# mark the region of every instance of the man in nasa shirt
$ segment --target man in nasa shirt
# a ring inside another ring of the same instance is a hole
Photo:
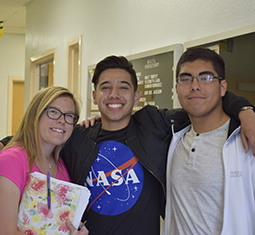
[[[142,166],[132,151],[125,143],[129,123],[133,106],[139,102],[140,96],[140,92],[135,90],[130,73],[121,68],[111,68],[103,71],[97,80],[94,75],[95,90],[93,92],[93,99],[95,104],[97,104],[102,116],[102,127],[99,132],[97,137],[98,151],[98,155],[91,167],[87,178],[86,183],[92,194],[88,210],[88,215],[94,216],[95,223],[98,215],[110,216],[109,223],[114,217],[114,224],[123,223],[122,218],[118,221],[115,216],[119,216],[131,222],[128,217],[132,215],[132,207],[138,200],[141,194],[142,190],[146,185],[144,181],[144,171]],[[107,232],[101,228],[100,229],[101,233]],[[112,224],[113,228],[116,225]],[[137,222],[133,221],[132,224]]]
[[[124,234],[160,234],[160,215],[164,215],[165,195],[165,167],[167,150],[169,143],[169,127],[170,119],[165,118],[164,113],[169,111],[162,111],[162,118],[159,109],[150,106],[146,108],[138,121],[132,115],[133,106],[139,103],[140,93],[137,89],[137,82],[136,73],[127,59],[123,57],[110,56],[98,63],[95,70],[92,82],[94,83],[93,100],[98,107],[101,114],[101,122],[88,129],[81,127],[75,128],[72,137],[62,151],[61,155],[65,162],[73,181],[87,186],[91,192],[91,198],[83,219],[87,221],[86,225],[91,235]],[[147,117],[159,114],[159,117],[151,122]],[[160,149],[155,148],[151,143],[158,145]],[[144,124],[151,128],[142,128]],[[184,113],[185,121],[187,116]]]
[[[76,127],[70,139],[63,149],[61,155],[71,176],[72,182],[87,186],[91,192],[91,196],[88,207],[82,219],[87,221],[86,225],[91,235],[146,235],[150,234],[155,235],[160,234],[160,215],[164,216],[165,196],[165,169],[167,152],[171,137],[170,120],[174,120],[179,124],[185,123],[188,118],[187,113],[164,110],[160,110],[152,106],[147,106],[131,116],[133,106],[139,103],[140,93],[137,89],[137,81],[136,74],[129,61],[124,57],[110,56],[99,62],[95,69],[92,82],[94,83],[93,100],[98,107],[101,114],[101,121],[94,126],[87,129],[83,127]],[[224,106],[234,114],[238,115],[240,108],[246,105],[251,105],[246,100],[238,99],[238,104],[228,97],[229,102]]]

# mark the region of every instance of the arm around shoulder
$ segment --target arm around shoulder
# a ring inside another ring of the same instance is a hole
[[[242,108],[246,106],[250,106],[254,108],[250,102],[245,98],[240,96],[238,96],[233,93],[229,91],[228,90],[222,100],[222,103],[224,111],[229,115],[234,117],[235,119],[239,121],[239,114]]]
[[[235,119],[241,123],[241,138],[246,152],[248,151],[249,147],[248,141],[249,141],[252,149],[253,154],[255,157],[255,118],[254,107],[246,98],[238,96],[228,91],[224,97],[223,98],[223,108],[226,113],[231,116],[235,117]],[[250,107],[248,108],[242,109],[245,107]]]
[[[148,105],[142,109],[138,111],[134,114],[134,117],[136,121],[146,123],[147,119],[149,121],[155,122],[158,125],[162,125],[163,128],[169,128],[172,121],[177,122],[183,123],[188,122],[189,118],[186,111],[185,110],[180,108],[178,109],[170,109],[172,110],[166,109],[158,109],[157,107]]]
[[[239,116],[241,124],[241,137],[245,150],[246,154],[248,152],[249,148],[249,142],[252,150],[253,156],[255,156],[255,112],[254,114],[253,110],[250,109],[248,110],[244,110],[240,112]]]

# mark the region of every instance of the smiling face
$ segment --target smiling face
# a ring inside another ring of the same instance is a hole
[[[106,130],[118,130],[123,128],[127,126],[130,120],[131,115],[133,106],[139,103],[140,95],[139,91],[134,92],[134,87],[131,80],[131,76],[128,72],[123,69],[108,69],[102,72],[99,77],[99,81],[95,91],[93,91],[93,98],[94,104],[98,105],[99,110],[101,114],[102,128]]]
[[[196,118],[210,117],[212,119],[222,112],[222,98],[225,94],[227,86],[226,80],[222,80],[219,84],[219,79],[213,79],[213,81],[209,83],[200,83],[194,78],[193,82],[189,84],[176,84],[176,89],[178,96],[179,101],[182,106],[188,113],[191,119]],[[218,76],[218,75],[214,69],[212,63],[209,61],[199,60],[199,59],[192,62],[187,62],[183,64],[180,69],[179,75],[183,74],[190,75],[193,77],[203,74]]]
[[[41,137],[42,151],[46,150],[51,151],[55,146],[60,145],[66,142],[71,135],[73,130],[74,126],[66,123],[63,115],[57,120],[53,120],[48,117],[47,114],[46,110],[40,115],[39,126],[40,135]],[[70,97],[66,96],[61,96],[52,101],[49,105],[49,107],[53,107],[59,109],[61,112],[66,113],[75,113],[75,108],[73,100]]]

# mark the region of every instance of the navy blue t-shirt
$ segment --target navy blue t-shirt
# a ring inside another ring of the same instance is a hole
[[[85,184],[91,190],[91,195],[87,211],[85,214],[86,225],[90,235],[137,235],[149,235],[147,234],[158,235],[160,232],[160,184],[155,178],[138,160],[132,151],[125,143],[127,128],[116,131],[109,131],[101,130],[98,136],[97,142],[99,151],[96,159],[92,165]]]

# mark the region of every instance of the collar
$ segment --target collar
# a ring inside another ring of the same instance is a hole
[[[228,133],[228,137],[231,135],[234,130],[240,126],[240,121],[237,121],[236,119],[231,116],[230,117],[230,121]]]
[[[133,114],[130,119],[130,121],[128,125],[127,132],[127,139],[129,139],[133,137],[133,139],[136,135],[136,131],[135,122],[133,116]],[[91,132],[90,137],[95,143],[97,139],[97,137],[98,135],[100,130],[102,127],[102,123],[100,122],[96,122],[94,127],[92,131]]]
[[[183,122],[178,120],[174,120],[173,123],[174,121],[174,133],[178,132],[186,127],[191,124],[190,120],[189,120],[184,123]],[[228,133],[228,138],[234,130],[240,126],[240,122],[235,119],[234,117],[230,116],[230,121]]]

